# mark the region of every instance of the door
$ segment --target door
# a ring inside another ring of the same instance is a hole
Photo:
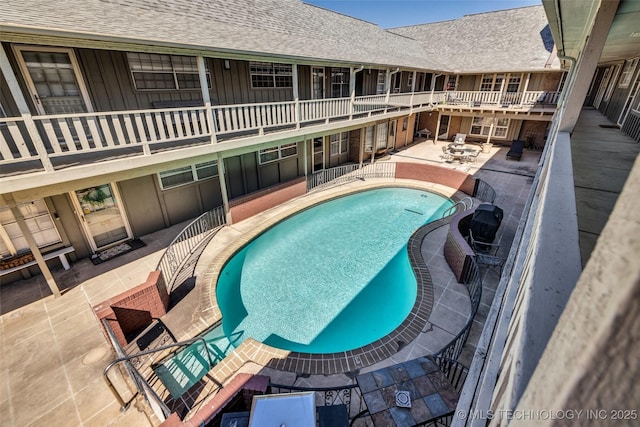
[[[317,137],[313,139],[313,172],[324,169],[324,148],[323,137]]]
[[[448,115],[441,115],[440,118],[440,124],[438,130],[438,139],[443,140],[444,140],[448,139],[448,135],[450,116]]]
[[[325,85],[324,74],[324,68],[320,67],[312,67],[311,71],[312,73],[312,99],[324,99],[324,89]]]
[[[15,52],[24,77],[39,114],[57,114],[91,112],[92,110],[89,99],[73,50],[65,48],[47,48],[31,46],[15,46]]]
[[[105,184],[76,191],[72,196],[76,205],[76,210],[79,216],[91,246],[94,251],[127,239],[131,237],[131,233],[119,203],[120,198],[115,187],[110,184]]]

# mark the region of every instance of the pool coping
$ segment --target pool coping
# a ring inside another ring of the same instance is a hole
[[[449,223],[451,216],[422,226],[411,235],[407,244],[410,263],[417,282],[417,296],[413,307],[403,322],[391,332],[383,337],[367,345],[348,351],[322,354],[293,352],[272,347],[250,338],[245,341],[214,368],[219,377],[227,378],[245,363],[251,361],[273,369],[311,375],[320,374],[326,375],[339,374],[355,371],[382,361],[392,356],[414,340],[428,326],[428,322],[433,306],[434,293],[432,279],[421,251],[422,242],[429,233]],[[265,220],[233,241],[217,254],[209,265],[204,276],[205,282],[202,288],[202,313],[211,325],[221,320],[222,316],[217,302],[216,289],[219,273],[230,258],[252,240],[267,229],[294,214],[329,200],[377,188],[402,187],[429,191],[457,201],[467,195],[453,188],[434,183],[403,179],[386,179],[372,179],[365,183],[361,182],[356,185],[345,185],[321,192],[309,193],[293,200],[297,202],[307,202],[302,206],[294,201],[293,206]]]

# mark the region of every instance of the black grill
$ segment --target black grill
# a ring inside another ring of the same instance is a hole
[[[488,243],[492,243],[503,218],[503,210],[495,205],[489,204],[481,204],[476,209],[472,217],[470,226],[474,239],[483,242]]]

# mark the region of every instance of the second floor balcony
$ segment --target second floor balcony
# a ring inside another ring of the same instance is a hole
[[[559,92],[535,91],[511,93],[472,91],[446,91],[371,95],[367,96],[279,102],[151,109],[145,110],[112,111],[0,118],[0,176],[4,177],[42,171],[50,172],[96,161],[102,161],[134,156],[152,156],[158,153],[204,145],[214,145],[216,151],[296,137],[303,139],[305,135],[325,133],[352,125],[364,125],[374,120],[406,116],[417,112],[455,109],[469,113],[484,114],[488,112],[507,115],[546,114],[551,120]]]

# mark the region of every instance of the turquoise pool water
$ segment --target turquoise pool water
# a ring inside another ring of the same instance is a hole
[[[354,349],[368,344],[390,333],[405,319],[416,301],[417,284],[409,263],[406,246],[408,239],[417,228],[440,217],[453,203],[448,199],[430,192],[406,188],[384,188],[362,192],[332,200],[292,216],[263,233],[234,256],[223,268],[217,286],[217,300],[223,316],[222,328],[226,336],[240,342],[249,337],[274,347],[292,351],[312,353],[332,353]]]
[[[293,351],[313,353],[334,353],[364,346],[392,332],[407,316],[416,301],[417,285],[408,260],[407,241],[417,228],[440,217],[453,203],[448,199],[430,192],[404,188],[382,188],[358,193],[326,202],[290,217],[260,235],[231,258],[220,273],[216,291],[224,322],[204,335],[207,348],[199,341],[156,366],[155,371],[175,398],[179,397],[231,351],[249,337],[275,347]]]

